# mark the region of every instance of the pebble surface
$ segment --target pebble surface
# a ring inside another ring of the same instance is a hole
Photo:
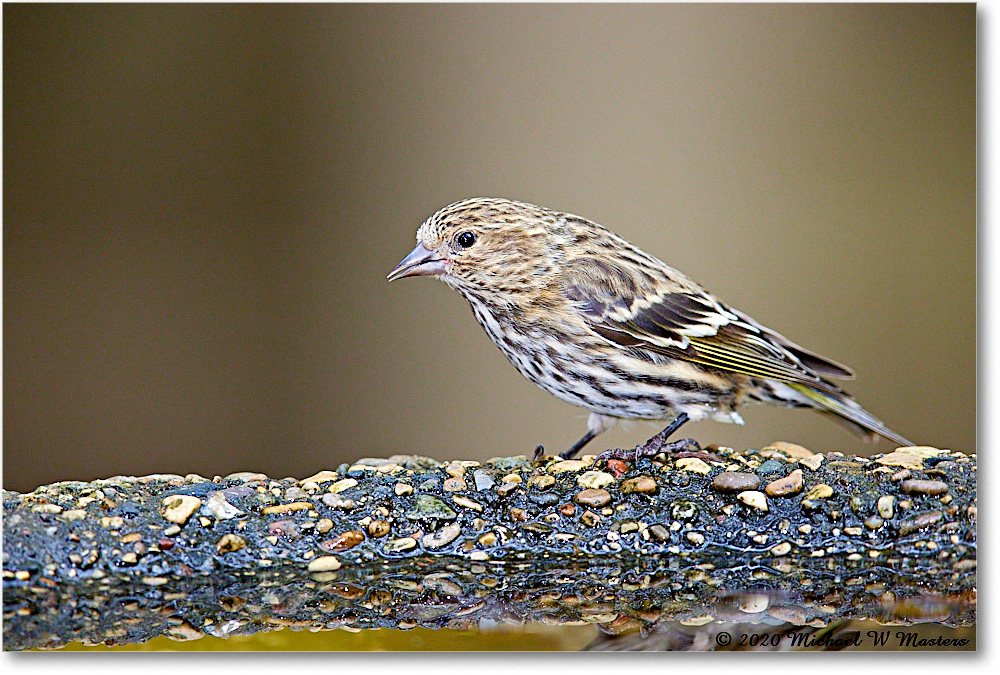
[[[166,593],[186,574],[214,576],[232,570],[300,569],[329,583],[385,560],[419,559],[430,554],[472,561],[486,569],[493,563],[545,565],[544,561],[594,556],[629,561],[623,568],[674,560],[709,579],[731,566],[741,570],[774,566],[785,583],[797,584],[793,566],[808,564],[821,569],[835,559],[845,579],[862,578],[924,555],[924,570],[942,569],[936,587],[975,572],[975,459],[961,454],[908,449],[870,458],[848,458],[833,452],[824,455],[775,443],[760,451],[719,448],[695,457],[656,456],[636,462],[544,459],[535,465],[523,457],[497,458],[485,463],[439,463],[427,458],[396,456],[387,460],[364,460],[302,479],[277,480],[249,472],[224,478],[161,476],[45,486],[29,494],[4,492],[5,558],[4,590],[51,588],[78,580],[96,581],[131,575],[149,592]],[[19,563],[17,538],[29,522],[38,522],[40,537],[53,527],[66,547],[52,563]],[[454,582],[441,576],[432,586],[454,592]],[[715,572],[697,568],[700,560],[713,564]],[[684,582],[696,589],[694,577]]]

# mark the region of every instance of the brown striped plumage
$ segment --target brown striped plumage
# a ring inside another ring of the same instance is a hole
[[[672,419],[685,412],[691,418],[743,423],[736,407],[752,401],[813,408],[829,414],[865,435],[879,434],[903,445],[912,445],[875,418],[826,378],[853,378],[850,369],[810,352],[721,302],[689,278],[597,224],[576,216],[505,199],[475,198],[453,203],[431,216],[417,231],[417,247],[389,274],[389,280],[414,275],[435,275],[468,299],[477,320],[520,373],[557,397],[591,411],[588,434],[573,448],[574,452],[618,418]]]

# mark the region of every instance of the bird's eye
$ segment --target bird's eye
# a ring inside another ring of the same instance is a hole
[[[468,248],[472,246],[476,241],[476,237],[474,233],[466,231],[459,234],[456,238],[456,243],[462,248]]]

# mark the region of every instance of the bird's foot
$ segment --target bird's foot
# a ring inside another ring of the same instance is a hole
[[[667,442],[668,437],[689,420],[687,413],[683,413],[668,426],[648,440],[645,444],[639,445],[630,450],[624,449],[610,449],[600,454],[595,458],[594,465],[603,460],[613,459],[622,460],[629,460],[636,462],[645,457],[652,457],[661,453],[669,454],[682,451],[701,452],[701,447],[695,440],[690,438]]]

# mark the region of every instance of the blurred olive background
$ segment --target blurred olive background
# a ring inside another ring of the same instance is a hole
[[[586,413],[549,396],[516,373],[479,328],[463,300],[442,284],[422,278],[387,284],[385,273],[413,247],[415,229],[438,207],[467,196],[508,196],[579,214],[600,222],[698,280],[726,301],[801,344],[854,367],[859,377],[846,387],[890,426],[918,443],[975,451],[976,65],[975,5],[708,5],[468,6],[6,5],[4,14],[4,306],[3,485],[22,491],[50,481],[157,472],[221,474],[247,469],[300,477],[362,456],[419,453],[442,459],[564,450],[583,433]],[[704,421],[686,430],[702,442],[748,447],[783,438],[822,451],[887,452],[892,444],[867,445],[819,415],[792,410],[747,407],[745,428]],[[602,437],[591,449],[637,444],[660,427],[638,422]]]

